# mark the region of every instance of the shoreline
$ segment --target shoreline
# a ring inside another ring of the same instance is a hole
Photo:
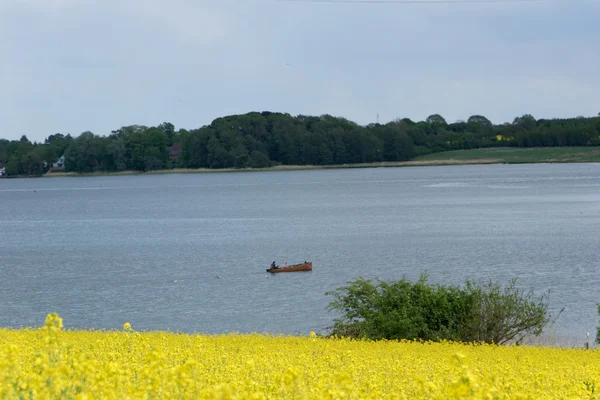
[[[367,163],[351,164],[321,165],[283,165],[271,167],[259,168],[247,168],[237,169],[233,168],[215,169],[206,168],[192,169],[179,168],[149,171],[146,172],[130,170],[115,172],[97,172],[87,173],[65,172],[49,172],[41,176],[32,178],[78,177],[115,176],[146,175],[183,174],[220,173],[251,172],[303,171],[308,170],[349,169],[378,168],[421,167],[426,166],[449,166],[472,165],[513,164],[534,164],[563,163],[594,162],[596,161],[572,161],[568,162],[560,161],[526,162],[521,162],[509,161],[498,159],[481,159],[473,160],[445,159],[443,160],[418,160],[398,162]]]
[[[65,172],[49,172],[41,176],[45,178],[60,177],[77,177],[110,176],[149,175],[174,174],[222,173],[241,172],[261,172],[284,171],[318,170],[335,169],[385,168],[406,167],[433,166],[500,164],[506,163],[505,161],[498,159],[463,160],[455,159],[448,159],[446,160],[418,160],[398,162],[365,163],[351,164],[319,165],[281,165],[272,167],[258,168],[243,168],[239,169],[231,168],[214,169],[206,168],[193,169],[179,168],[150,171],[144,172],[131,170],[115,172],[97,172],[87,173]]]
[[[348,164],[322,165],[281,165],[272,167],[258,168],[243,168],[239,169],[231,168],[214,169],[206,168],[193,169],[179,168],[150,171],[145,172],[130,170],[115,172],[97,172],[87,173],[65,172],[48,172],[38,178],[70,177],[122,176],[139,175],[187,174],[218,173],[253,172],[301,171],[308,170],[347,169],[382,168],[418,167],[433,166],[489,165],[500,164],[562,164],[585,163],[593,163],[599,161],[589,161],[577,160],[569,161],[557,160],[535,161],[514,161],[498,159],[474,159],[470,160],[452,159],[442,159],[438,160],[417,160],[397,162],[366,163]]]

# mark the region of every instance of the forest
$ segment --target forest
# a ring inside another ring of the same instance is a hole
[[[75,136],[68,133],[55,133],[48,136],[43,143],[32,142],[25,136],[13,141],[0,138],[0,169],[7,177],[40,176],[51,170],[81,173],[131,171],[142,172],[176,168],[208,168],[212,169],[233,168],[262,168],[280,165],[327,165],[405,161],[421,155],[452,150],[498,147],[600,146],[600,116],[557,119],[536,119],[529,113],[516,118],[510,123],[494,124],[484,116],[474,115],[465,120],[449,123],[438,113],[417,122],[408,118],[398,119],[385,124],[374,123],[364,126],[343,118],[329,115],[309,116],[264,111],[221,117],[197,129],[176,129],[174,125],[167,122],[152,127],[137,125],[125,126],[113,131],[108,135],[98,135],[88,131]]]

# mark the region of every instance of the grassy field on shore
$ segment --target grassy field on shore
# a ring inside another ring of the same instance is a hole
[[[600,147],[559,147],[527,148],[500,147],[496,148],[487,148],[467,150],[460,150],[429,154],[421,157],[417,157],[414,161],[433,163],[438,162],[446,162],[451,160],[457,163],[464,161],[471,163],[476,163],[479,161],[482,163],[567,163],[590,162],[600,162]]]
[[[500,147],[466,150],[460,150],[435,153],[417,157],[411,161],[329,165],[280,165],[275,167],[252,169],[253,168],[237,169],[230,168],[224,169],[210,169],[206,168],[194,169],[179,168],[147,172],[131,171],[109,172],[97,172],[86,174],[82,174],[71,172],[49,172],[43,177],[86,176],[112,176],[142,174],[202,173],[231,172],[284,171],[325,169],[362,168],[391,167],[429,166],[489,164],[548,163],[571,163],[600,162],[600,147],[561,147],[527,148]]]

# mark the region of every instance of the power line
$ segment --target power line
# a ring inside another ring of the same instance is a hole
[[[417,4],[421,5],[434,4],[484,4],[507,3],[523,3],[544,2],[550,0],[433,0],[429,1],[423,0],[274,0],[278,2],[314,3],[342,3],[349,4],[353,3],[360,4]]]

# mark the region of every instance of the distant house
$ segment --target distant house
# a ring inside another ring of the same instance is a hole
[[[56,162],[52,164],[52,167],[55,168],[63,168],[64,166],[64,153]]]
[[[6,175],[6,171],[4,165],[0,163],[0,178],[5,177]]]
[[[168,154],[169,156],[169,160],[176,161],[180,158],[179,157],[181,149],[181,143],[176,143],[171,146],[167,147]]]

